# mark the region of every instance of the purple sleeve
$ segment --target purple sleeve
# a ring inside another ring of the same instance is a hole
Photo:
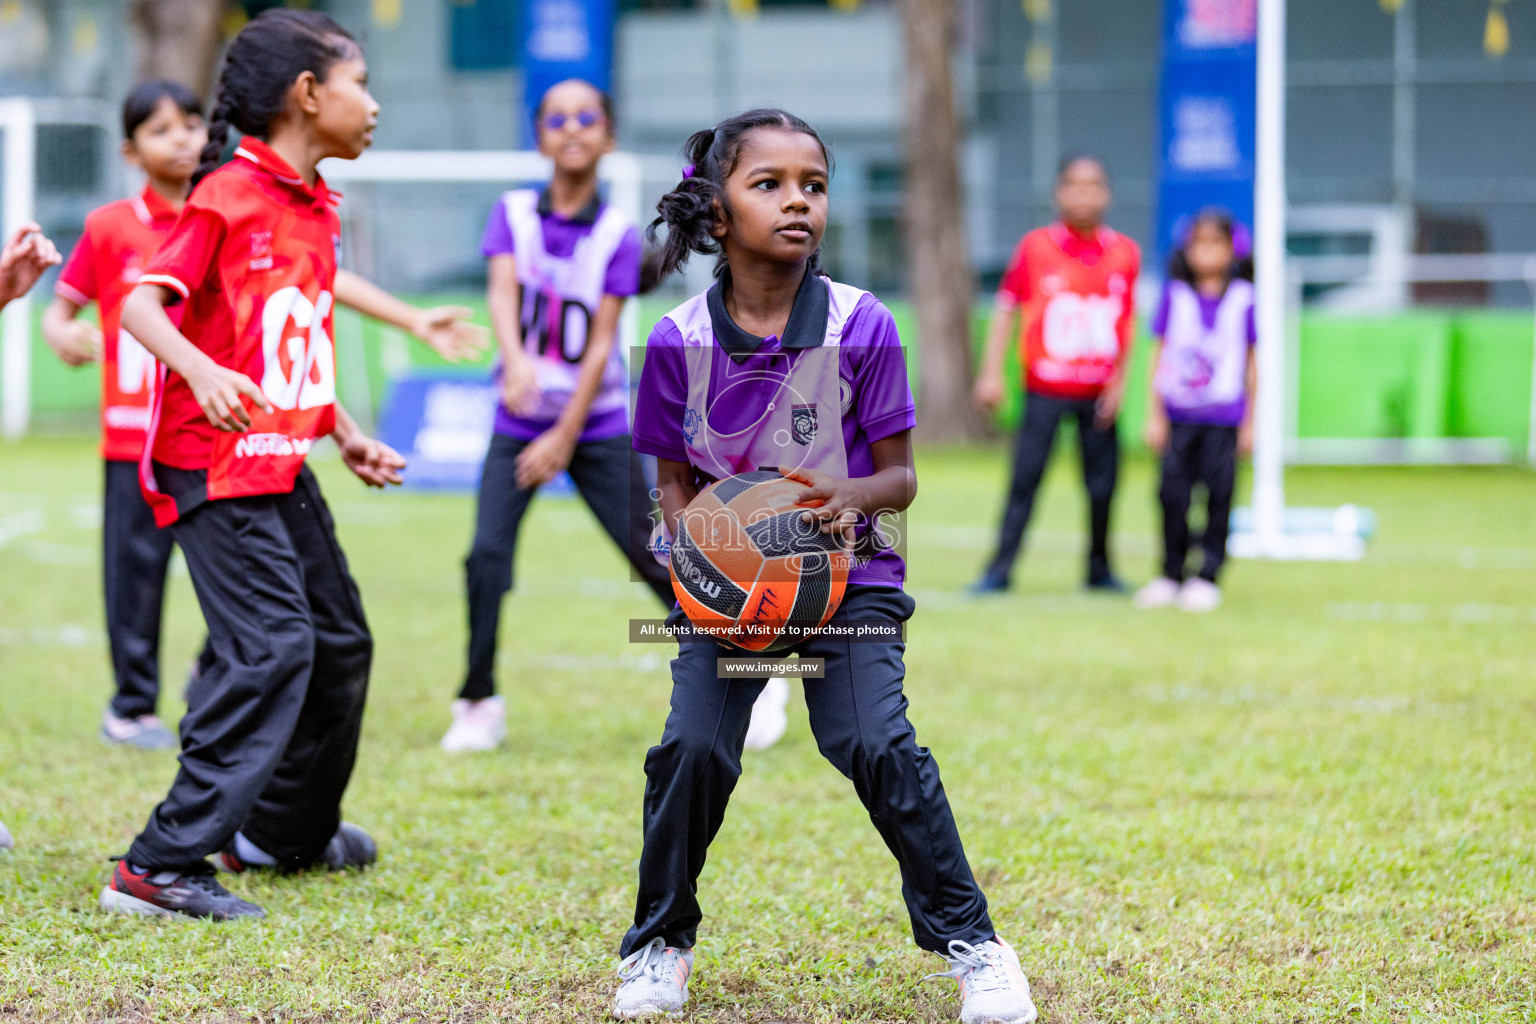
[[[514,241],[506,208],[505,196],[497,200],[489,216],[482,236],[480,248],[483,257],[489,257],[514,254]]]
[[[1257,341],[1257,335],[1255,305],[1250,303],[1247,310],[1246,319],[1246,335],[1247,341],[1250,346],[1255,345]]]
[[[663,319],[652,331],[648,340],[640,381],[636,393],[632,441],[635,451],[680,462],[688,461],[682,430],[686,400],[685,354],[680,334],[672,321]]]
[[[1165,283],[1161,291],[1157,308],[1150,327],[1151,333],[1155,338],[1163,338],[1166,334],[1169,316],[1171,289],[1171,284]]]
[[[641,237],[638,228],[632,226],[625,233],[608,264],[604,287],[605,294],[617,296],[632,296],[638,292],[642,254]]]
[[[908,380],[904,353],[894,319],[888,309],[870,296],[861,302],[844,333],[842,345],[850,350],[850,365],[854,375],[852,400],[858,424],[871,443],[915,427],[915,404]]]

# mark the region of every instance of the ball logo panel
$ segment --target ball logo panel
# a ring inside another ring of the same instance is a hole
[[[842,600],[852,560],[839,534],[822,534],[817,524],[804,522],[794,499],[804,485],[766,470],[730,476],[699,496],[683,511],[670,553],[671,575],[680,605],[694,627],[720,641],[755,653],[790,648],[827,623]]]

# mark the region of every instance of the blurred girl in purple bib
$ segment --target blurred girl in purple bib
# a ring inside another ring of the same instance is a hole
[[[641,242],[637,226],[598,194],[597,166],[615,146],[610,98],[590,83],[572,79],[551,86],[536,111],[538,147],[553,163],[553,178],[546,187],[505,192],[490,215],[480,248],[488,263],[488,306],[501,357],[498,371],[501,399],[478,493],[475,538],[465,563],[470,635],[464,684],[452,706],[453,723],[440,745],[451,752],[494,749],[505,736],[505,705],[496,691],[494,672],[502,601],[513,584],[513,564],[521,522],[537,489],[566,470],[596,519],[667,608],[674,601],[668,574],[648,553],[651,501],[629,437],[626,368],[616,336],[623,304],[639,289]]]
[[[1245,229],[1223,210],[1205,209],[1192,219],[1170,261],[1168,279],[1151,329],[1159,343],[1146,430],[1147,444],[1162,456],[1159,496],[1163,517],[1164,554],[1162,574],[1137,593],[1138,607],[1150,608],[1174,605],[1192,612],[1210,612],[1222,603],[1218,579],[1224,561],[1238,457],[1251,451],[1253,399],[1256,383],[1254,297],[1251,243]],[[1186,562],[1192,538],[1188,520],[1195,484],[1204,486],[1207,506],[1204,530],[1198,540],[1203,555],[1198,574],[1186,578]]]

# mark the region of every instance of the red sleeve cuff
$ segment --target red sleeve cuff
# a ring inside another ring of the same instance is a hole
[[[87,306],[93,301],[91,297],[60,278],[55,285],[55,294],[81,307]]]
[[[165,287],[175,292],[184,300],[190,299],[190,289],[181,281],[172,275],[160,273],[144,274],[140,279],[139,284],[151,284]]]

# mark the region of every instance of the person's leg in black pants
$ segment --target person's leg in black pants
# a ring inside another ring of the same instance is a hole
[[[1188,519],[1193,487],[1197,477],[1198,433],[1192,425],[1184,423],[1170,423],[1166,449],[1162,455],[1159,500],[1162,510],[1164,553],[1162,572],[1165,577],[1182,583],[1185,577],[1190,535]]]
[[[1087,583],[1090,587],[1116,584],[1109,557],[1108,540],[1113,498],[1117,482],[1119,462],[1118,432],[1115,422],[1101,428],[1096,422],[1094,400],[1082,400],[1072,404],[1076,415],[1084,482],[1089,501],[1090,523],[1090,540],[1087,569]]]
[[[520,525],[537,488],[520,489],[516,481],[517,457],[529,442],[497,434],[493,436],[483,468],[477,500],[476,532],[465,563],[469,624],[468,668],[459,696],[463,700],[476,701],[495,696],[494,671],[502,603],[513,584],[513,566]]]
[[[1203,564],[1199,575],[1211,583],[1216,583],[1225,559],[1230,522],[1231,508],[1236,479],[1238,430],[1234,427],[1206,426],[1201,428],[1203,434],[1198,469],[1201,480],[1207,489],[1208,501],[1207,522],[1202,540]]]
[[[766,678],[718,678],[716,658],[738,653],[706,639],[680,643],[678,656],[672,662],[671,708],[660,740],[645,758],[646,783],[642,811],[643,838],[634,922],[621,943],[620,957],[626,957],[660,935],[667,946],[692,949],[702,914],[695,888],[710,845],[720,827],[730,797],[741,774],[741,757],[754,703],[766,682]],[[686,621],[680,608],[674,607],[667,621],[677,626]]]
[[[900,867],[903,895],[917,946],[945,956],[951,939],[979,945],[994,938],[986,900],[972,874],[940,776],[939,767],[927,748],[919,746],[906,713],[904,643],[867,643],[811,639],[800,646],[801,656],[825,658],[825,678],[804,681],[810,724],[821,752],[852,783],[871,820]],[[915,610],[912,598],[896,587],[851,587],[833,622],[905,622]]]
[[[110,704],[111,714],[127,720],[155,714],[159,689],[159,655],[164,586],[174,544],[171,531],[157,528],[152,511],[140,492],[137,463],[109,460],[105,462],[103,521],[103,577],[107,628],[116,689]]]
[[[812,726],[824,756],[852,780],[876,827],[898,861],[915,939],[922,948],[943,953],[952,938],[980,945],[994,936],[985,901],[970,872],[935,764],[906,719],[901,645],[812,641],[799,645],[800,654],[826,658],[826,679],[805,681]],[[752,707],[764,679],[717,679],[716,658],[729,652],[712,642],[684,642],[673,665],[672,707],[660,742],[647,756],[644,828],[635,923],[622,941],[622,957],[660,936],[669,947],[693,948],[701,915],[695,886],[741,770],[740,758]],[[903,621],[912,614],[912,600],[895,587],[852,587],[833,621]]]
[[[301,471],[292,492],[279,498],[278,507],[299,560],[313,633],[313,667],[299,714],[280,759],[241,829],[245,836],[285,868],[300,868],[318,861],[340,824],[342,798],[354,768],[370,676],[373,642],[357,587],[335,535],[334,523],[315,478],[307,467]]]
[[[995,552],[978,587],[982,589],[1006,589],[1030,519],[1037,490],[1049,460],[1061,415],[1070,406],[1066,400],[1030,392],[1026,392],[1023,412],[1015,440],[1011,481]]]
[[[264,495],[206,502],[183,516],[171,529],[183,551],[208,628],[208,648],[214,657],[190,692],[188,708],[180,723],[180,767],[169,791],[126,854],[132,865],[159,870],[195,869],[203,858],[221,849],[243,825],[288,747],[306,701],[315,653],[315,631],[306,594],[305,571],[280,508],[282,496]],[[201,474],[158,467],[162,489],[177,494]]]
[[[650,492],[629,435],[578,444],[569,467],[569,473],[576,487],[600,524],[625,555],[634,569],[667,609],[673,606],[675,598],[668,569],[656,560],[648,548],[652,528]]]

